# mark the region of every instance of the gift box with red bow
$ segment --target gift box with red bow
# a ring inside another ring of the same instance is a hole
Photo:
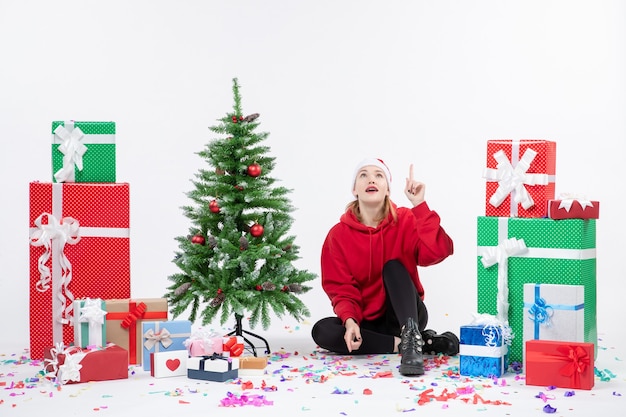
[[[87,183],[49,183],[31,182],[29,202],[30,208],[30,276],[29,295],[30,353],[32,359],[42,359],[44,350],[59,343],[70,345],[74,339],[74,329],[72,325],[73,300],[84,298],[126,298],[130,296],[129,195],[129,184]]]
[[[109,344],[104,347],[97,347],[84,349],[74,346],[65,347],[62,343],[54,347],[46,349],[44,353],[44,370],[47,377],[55,378],[62,384],[81,383],[85,382],[124,379],[128,379],[128,351],[114,344]]]
[[[151,370],[150,354],[168,351],[183,351],[186,356],[187,352],[184,342],[191,335],[191,322],[188,320],[175,320],[171,321],[148,321],[142,322],[142,329],[143,351],[142,361],[143,369],[147,371]]]
[[[127,349],[129,353],[129,363],[133,365],[141,363],[142,347],[142,323],[146,321],[166,321],[168,318],[168,306],[167,299],[162,298],[130,299],[109,299],[105,300],[107,315],[107,337],[109,342],[112,342]]]
[[[215,355],[200,357],[191,357],[187,359],[187,376],[191,379],[198,379],[210,381],[221,382],[238,378],[238,373],[239,363],[238,358],[234,358],[216,354]]]
[[[548,201],[547,214],[549,218],[557,220],[566,219],[599,219],[599,201],[592,201],[580,196],[570,195],[560,195],[558,199],[552,199]]]
[[[486,180],[486,189],[485,216],[538,218],[545,217],[547,209],[546,202],[555,197],[556,142],[545,140],[487,140],[487,165],[483,175]]]
[[[525,370],[526,374],[526,384],[536,386],[555,386],[561,388],[580,389],[589,390],[594,387],[594,345],[590,343],[582,343],[542,340],[527,340],[526,345]]]

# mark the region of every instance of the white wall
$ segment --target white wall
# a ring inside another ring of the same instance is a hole
[[[410,163],[416,163],[415,176],[427,183],[427,201],[440,215],[457,248],[455,255],[439,265],[422,271],[433,328],[444,331],[468,322],[476,306],[476,216],[483,214],[486,141],[493,138],[543,138],[557,141],[557,192],[577,192],[602,202],[598,227],[598,313],[600,332],[616,327],[615,306],[620,305],[625,269],[623,259],[625,229],[622,175],[626,128],[626,3],[619,1],[309,1],[247,1],[81,0],[41,1],[1,0],[0,5],[0,131],[2,135],[0,249],[0,309],[5,337],[28,344],[28,182],[51,180],[50,129],[51,120],[113,120],[117,122],[118,181],[131,183],[132,297],[158,297],[164,293],[168,275],[177,271],[170,261],[176,248],[174,237],[187,234],[188,223],[179,206],[189,203],[184,193],[192,188],[190,180],[204,162],[195,154],[212,138],[207,128],[232,108],[231,78],[239,77],[245,113],[260,112],[261,130],[271,133],[267,142],[278,165],[272,174],[293,191],[290,197],[296,209],[292,231],[302,251],[298,266],[319,273],[319,251],[327,229],[335,223],[350,197],[349,180],[355,162],[368,155],[384,158],[394,174],[393,196],[398,203],[406,203],[401,188]],[[319,287],[303,297],[313,312],[311,321],[331,313],[329,303]]]

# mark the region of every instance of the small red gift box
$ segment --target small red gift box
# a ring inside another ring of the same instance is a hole
[[[129,185],[124,183],[50,183],[30,182],[30,217],[29,221],[30,233],[30,353],[32,359],[42,359],[45,349],[58,343],[69,345],[74,341],[74,330],[71,325],[74,299],[89,298],[130,298],[129,194]]]
[[[526,384],[536,386],[555,386],[561,388],[566,388],[590,390],[594,385],[594,344],[582,342],[578,343],[572,342],[541,340],[527,340],[526,345],[525,369],[526,375]]]
[[[128,379],[128,351],[114,344],[110,344],[103,348],[85,349],[73,346],[64,348],[60,343],[56,347],[47,349],[44,353],[44,363],[46,375],[56,377],[61,384],[80,383],[94,381],[100,381],[122,379]]]
[[[485,215],[499,217],[541,218],[546,216],[547,209],[546,202],[555,197],[556,142],[545,140],[487,140],[487,164],[483,177],[487,179],[486,188]]]
[[[592,201],[581,197],[571,196],[560,196],[560,199],[548,200],[548,211],[547,216],[552,219],[558,220],[565,219],[599,219],[599,201]]]

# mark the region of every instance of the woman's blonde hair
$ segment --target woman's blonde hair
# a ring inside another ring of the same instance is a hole
[[[384,199],[383,209],[381,213],[380,218],[374,219],[379,222],[387,218],[390,213],[392,214],[393,220],[395,223],[397,220],[397,214],[390,199],[388,195]],[[346,211],[349,210],[353,213],[358,220],[362,222],[363,220],[360,211],[359,203],[358,199],[350,202],[346,207]]]

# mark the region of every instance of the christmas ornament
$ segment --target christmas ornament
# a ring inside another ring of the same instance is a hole
[[[276,289],[276,285],[268,281],[265,281],[261,286],[263,290],[268,291],[273,291]]]
[[[237,185],[233,186],[236,187],[234,188],[240,191],[243,191],[244,188],[241,186]]]
[[[240,250],[244,250],[248,249],[249,245],[249,243],[247,239],[243,236],[241,238],[240,236],[239,242],[240,246]]]
[[[247,122],[251,122],[258,118],[261,115],[258,113],[254,113],[252,114],[251,114],[242,119],[242,121]]]
[[[263,289],[261,285],[256,285],[255,288],[257,291],[262,291]]]
[[[186,282],[182,284],[179,287],[174,290],[174,294],[178,296],[179,296],[185,293],[191,287],[191,283],[190,282]]]
[[[284,248],[283,246],[283,251],[285,251],[286,252],[291,250],[292,246],[292,244],[287,244]]]
[[[259,164],[255,162],[247,167],[247,174],[252,177],[256,177],[260,176],[262,172],[262,168]]]
[[[218,289],[216,297],[212,299],[209,303],[209,306],[214,308],[218,307],[224,302],[225,296],[222,291],[221,289]]]
[[[196,234],[191,238],[191,242],[195,244],[202,245],[206,244],[205,243],[205,238],[200,234]]]
[[[210,211],[214,213],[218,213],[220,210],[220,208],[217,201],[214,199],[209,203],[209,207]]]
[[[213,236],[209,236],[208,239],[208,244],[209,248],[213,249],[214,248],[217,246],[217,241],[215,237]]]
[[[255,223],[250,229],[250,234],[254,237],[259,237],[263,235],[264,231],[264,230],[263,226],[257,223]]]
[[[233,123],[237,123],[238,121],[238,120],[237,116],[232,116],[232,121]]]

